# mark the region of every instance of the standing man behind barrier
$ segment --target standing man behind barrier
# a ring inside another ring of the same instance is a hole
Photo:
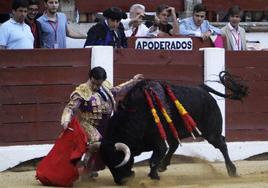
[[[234,6],[229,9],[228,14],[229,23],[225,26],[222,29],[223,35],[225,35],[227,43],[227,50],[239,51],[240,50],[247,50],[246,41],[246,39],[245,34],[246,36],[245,30],[241,27],[239,25],[242,15],[242,11],[240,7],[238,6]]]
[[[40,4],[39,0],[28,0],[29,3],[27,16],[25,20],[25,23],[29,25],[31,29],[31,31],[34,37],[34,48],[41,48],[41,39],[40,41],[41,33],[41,26],[39,22],[37,20],[37,15],[39,11],[39,8]]]
[[[221,30],[209,24],[209,23],[206,19],[205,21],[206,13],[206,8],[205,6],[201,4],[196,4],[193,11],[193,16],[185,19],[181,20],[180,27],[180,34],[183,35],[188,35],[193,36],[200,37],[204,40],[207,40],[210,36],[211,35],[217,34],[221,34]]]
[[[130,16],[131,17],[127,19],[122,21],[122,23],[125,29],[125,33],[126,37],[143,37],[147,36],[148,30],[147,26],[142,22],[144,22],[145,12],[145,6],[141,4],[135,4],[131,6],[129,12]]]
[[[41,40],[42,48],[66,48],[66,36],[73,38],[82,39],[86,38],[86,35],[84,34],[73,31],[70,26],[67,22],[67,18],[65,14],[63,13],[57,12],[59,7],[59,0],[44,0],[46,10],[42,16],[38,18],[38,20],[41,24]]]
[[[87,34],[87,39],[83,47],[87,46],[98,45],[113,46],[115,48],[127,48],[127,39],[124,32],[124,28],[122,23],[120,21],[127,18],[127,15],[120,8],[116,7],[112,7],[108,9],[106,9],[103,13],[104,18],[105,16],[105,20],[101,22],[97,23],[97,24],[90,28]]]
[[[12,15],[14,16],[0,26],[0,48],[5,49],[31,49],[33,48],[34,38],[31,32],[31,30],[29,26],[24,22],[27,14],[28,5],[28,1],[26,0],[13,0],[12,5]]]

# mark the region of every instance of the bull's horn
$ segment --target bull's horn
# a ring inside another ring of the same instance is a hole
[[[115,168],[118,168],[124,165],[129,161],[131,152],[130,151],[129,147],[125,144],[123,143],[115,143],[115,147],[117,151],[123,151],[125,155],[124,159],[123,160],[120,164],[116,165]]]

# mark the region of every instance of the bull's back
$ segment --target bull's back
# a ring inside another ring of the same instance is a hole
[[[213,132],[213,134],[221,134],[222,128],[222,119],[220,110],[215,99],[206,91],[200,87],[175,86],[172,86],[171,88],[178,99],[185,109],[194,120],[197,124],[200,130],[207,134],[212,134],[209,132]],[[189,132],[185,128],[184,124],[173,102],[169,99],[169,105],[171,110],[172,118],[178,129],[182,137],[189,137]]]

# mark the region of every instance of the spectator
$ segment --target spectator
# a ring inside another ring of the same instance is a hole
[[[87,39],[83,47],[87,46],[96,45],[107,45],[112,46],[115,48],[126,48],[127,46],[127,39],[124,32],[124,28],[121,22],[120,23],[121,19],[125,19],[128,17],[127,16],[120,8],[116,7],[111,7],[103,12],[103,16],[105,17],[105,20],[101,22],[97,23],[97,24],[90,28],[87,34]]]
[[[34,48],[41,48],[41,42],[40,38],[41,34],[41,26],[39,22],[37,20],[37,16],[39,11],[39,7],[40,5],[39,0],[30,0],[28,1],[29,3],[27,16],[25,20],[25,23],[29,25],[31,29],[31,31],[34,37]]]
[[[222,29],[222,34],[226,37],[227,45],[227,50],[239,51],[240,50],[247,50],[246,43],[245,30],[241,27],[239,25],[242,15],[242,11],[240,7],[238,6],[234,6],[229,9],[228,14],[229,23],[225,26]]]
[[[107,122],[115,108],[116,104],[115,103],[114,95],[122,92],[126,92],[134,86],[138,82],[143,79],[143,75],[139,74],[132,79],[120,85],[115,87],[111,87],[111,85],[106,79],[106,71],[101,67],[96,67],[91,70],[89,74],[89,78],[87,82],[80,85],[71,94],[69,102],[64,109],[61,120],[61,124],[65,130],[70,122],[76,111],[81,112],[77,114],[80,124],[84,129],[88,135],[88,143],[92,144],[92,143],[100,141],[101,138],[105,137],[105,133]],[[96,159],[95,164],[89,164],[95,162],[91,160],[87,161],[89,156],[84,157],[86,161],[82,161],[85,167],[89,167],[88,172],[90,172],[92,176],[96,176],[97,174],[92,172],[104,169],[104,165],[101,163],[100,158],[97,158],[96,153],[93,157]],[[79,170],[82,172],[86,172],[86,170]],[[91,155],[90,152],[86,154]],[[83,168],[83,166],[78,168]]]
[[[152,35],[155,36],[169,36],[178,35],[179,33],[179,28],[176,15],[175,8],[167,5],[162,4],[157,7],[156,12],[155,22],[154,25],[149,28],[149,32],[148,36]],[[168,23],[168,18],[171,17],[172,21],[172,25]]]
[[[206,12],[206,8],[205,6],[201,4],[196,4],[193,11],[193,16],[185,19],[181,20],[180,27],[180,34],[183,35],[187,35],[200,37],[204,40],[207,40],[210,36],[211,35],[217,34],[221,34],[221,30],[213,26],[212,27],[206,19],[205,21]]]
[[[46,10],[42,16],[38,18],[39,23],[40,21],[41,27],[41,42],[42,48],[66,48],[66,34],[68,37],[82,39],[86,38],[86,35],[81,33],[76,32],[72,30],[70,25],[67,22],[67,18],[65,14],[63,13],[57,12],[59,7],[59,0],[44,0],[44,4],[46,8]]]
[[[33,48],[34,38],[31,32],[31,30],[29,26],[24,22],[27,14],[28,2],[27,0],[13,0],[12,5],[12,18],[5,22],[0,26],[0,48],[5,49],[31,49]]]
[[[147,26],[142,22],[144,22],[145,14],[145,6],[144,6],[140,4],[135,4],[131,6],[129,12],[130,16],[131,17],[127,19],[122,21],[123,24],[125,29],[125,33],[126,37],[142,37],[147,36],[148,30]]]

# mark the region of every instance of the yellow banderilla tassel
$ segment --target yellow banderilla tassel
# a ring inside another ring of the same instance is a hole
[[[169,115],[168,115],[166,110],[162,108],[162,113],[164,116],[167,122],[168,123],[172,123],[172,120]]]
[[[161,122],[160,121],[159,117],[155,108],[153,108],[152,107],[151,112],[154,118],[154,121],[157,123]]]
[[[188,113],[183,106],[178,100],[175,100],[174,102],[176,107],[181,115],[183,115]]]

